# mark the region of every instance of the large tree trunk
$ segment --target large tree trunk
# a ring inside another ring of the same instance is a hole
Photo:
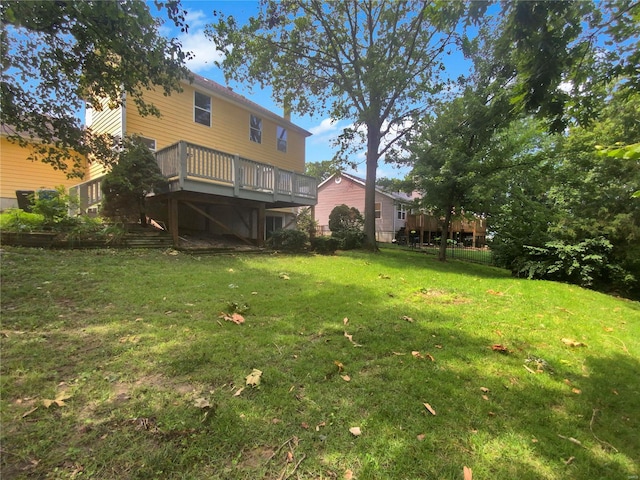
[[[446,261],[446,251],[448,244],[449,231],[451,222],[453,207],[451,204],[446,211],[443,223],[441,239],[438,258],[441,261]]]
[[[364,228],[365,238],[363,247],[372,251],[377,252],[378,248],[376,240],[375,215],[375,191],[378,161],[378,152],[380,141],[380,136],[379,129],[374,126],[368,125],[367,145],[366,168],[365,203],[364,220],[365,218]]]

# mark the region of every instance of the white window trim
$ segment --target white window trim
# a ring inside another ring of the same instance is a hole
[[[249,137],[250,141],[255,143],[262,144],[263,123],[263,119],[256,115],[250,114],[250,133]],[[254,118],[259,121],[259,128],[254,128],[253,123]],[[258,140],[255,140],[253,133],[258,131]]]
[[[276,129],[276,146],[277,150],[283,153],[287,153],[288,147],[288,131],[287,129],[283,127],[278,125]],[[281,139],[279,134],[278,136],[278,132],[280,131],[284,132],[284,139]],[[280,146],[282,144],[284,145],[284,149],[281,149]]]
[[[198,91],[194,91],[193,102],[193,117],[194,123],[210,128],[212,124],[212,98],[211,96]],[[209,98],[209,110],[204,109],[196,104],[196,95],[201,95],[205,97]],[[209,120],[208,125],[197,121],[196,110],[199,110],[203,112],[208,112],[209,116]]]

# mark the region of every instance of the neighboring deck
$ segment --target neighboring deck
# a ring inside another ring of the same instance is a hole
[[[298,206],[314,206],[317,202],[317,182],[315,178],[228,153],[193,144],[185,141],[181,141],[156,152],[156,159],[164,176],[168,179],[170,192],[182,191],[236,198],[264,203],[266,208],[276,208]],[[102,178],[97,178],[71,188],[71,192],[79,197],[81,210],[85,211],[102,200],[100,185]]]

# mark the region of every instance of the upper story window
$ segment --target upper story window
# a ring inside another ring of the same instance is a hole
[[[278,126],[277,129],[277,149],[282,152],[287,152],[287,131],[285,128]]]
[[[381,218],[381,203],[379,202],[375,202],[375,218]]]
[[[211,97],[195,91],[194,102],[194,122],[210,127],[211,125]]]
[[[262,133],[262,119],[256,116],[252,115],[250,117],[250,140],[257,143],[261,143]]]

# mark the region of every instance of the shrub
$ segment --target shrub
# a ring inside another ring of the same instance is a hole
[[[44,225],[44,216],[36,213],[29,213],[19,209],[10,209],[0,214],[0,229],[4,231],[13,232],[29,232],[37,230],[42,230]]]
[[[358,209],[354,207],[349,207],[345,204],[334,207],[329,216],[329,228],[333,233],[338,234],[349,231],[356,230],[362,231],[364,226],[364,219]]]
[[[362,247],[364,241],[365,235],[363,231],[352,230],[344,232],[339,239],[340,243],[339,248],[343,250],[350,250],[357,249]]]
[[[327,255],[334,254],[339,247],[340,243],[338,239],[331,237],[323,236],[311,238],[311,249],[319,254],[323,254]]]
[[[305,250],[309,241],[309,237],[306,233],[299,230],[287,229],[274,231],[267,243],[272,249],[290,252],[300,252]]]
[[[611,255],[614,246],[605,237],[598,237],[584,240],[576,244],[568,244],[562,241],[547,242],[544,247],[524,247],[526,253],[519,261],[520,267],[518,273],[525,275],[531,279],[543,279],[566,282],[600,290],[622,289],[626,290],[636,282],[635,278],[612,260]]]
[[[32,208],[32,212],[43,216],[43,227],[53,228],[57,230],[64,229],[75,223],[74,218],[69,216],[69,210],[76,207],[78,202],[76,198],[69,195],[63,186],[59,186],[54,190],[40,190],[35,194]]]
[[[305,209],[296,215],[295,219],[296,229],[306,233],[311,239],[314,235],[315,236],[318,224],[318,222],[312,217],[310,209]]]
[[[101,213],[107,217],[124,223],[140,221],[141,225],[146,225],[146,198],[148,194],[164,189],[168,184],[161,172],[154,155],[145,144],[134,137],[125,139],[122,152],[120,153],[118,162],[105,177],[102,183],[102,189],[104,196],[103,205]]]
[[[329,228],[332,233],[332,237],[336,239],[340,242],[339,247],[344,250],[356,249],[362,246],[364,239],[364,220],[358,209],[342,204],[334,208],[329,216]]]

